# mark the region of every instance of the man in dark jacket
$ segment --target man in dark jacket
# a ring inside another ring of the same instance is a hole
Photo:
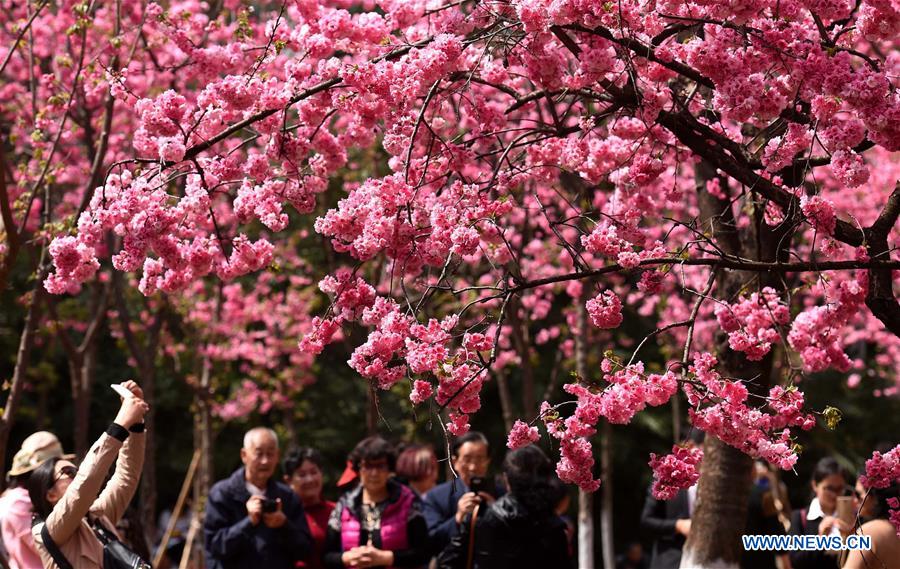
[[[458,525],[466,515],[472,512],[476,504],[483,502],[492,503],[494,499],[490,492],[483,492],[478,495],[470,491],[469,486],[473,477],[485,477],[490,463],[489,444],[487,439],[481,432],[471,431],[455,440],[451,448],[453,469],[459,474],[459,479],[452,479],[435,487],[428,492],[423,504],[423,512],[427,525],[432,549],[436,555],[446,547],[458,532]]]
[[[509,492],[489,505],[480,505],[476,514],[467,514],[459,527],[459,532],[439,555],[437,564],[440,569],[462,569],[469,567],[476,569],[566,569],[572,565],[569,549],[566,523],[554,510],[560,500],[562,487],[555,483],[552,463],[538,446],[529,445],[509,452],[504,462],[504,472]],[[471,551],[471,566],[468,560]]]
[[[241,456],[244,466],[233,473],[230,477],[215,484],[209,494],[204,524],[208,568],[216,569],[293,569],[297,561],[303,560],[311,549],[311,537],[302,506],[291,488],[272,479],[279,459],[277,436],[271,429],[254,428],[245,435]]]
[[[648,490],[647,497],[641,517],[641,527],[653,537],[654,541],[652,549],[650,566],[654,569],[677,569],[680,564],[683,546],[690,531],[690,517],[689,490],[680,490],[676,496],[670,500],[656,500]]]

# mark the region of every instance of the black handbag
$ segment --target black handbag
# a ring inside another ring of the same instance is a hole
[[[100,521],[95,519],[91,524],[93,531],[103,547],[103,569],[152,569],[151,565],[145,561],[137,554],[131,550],[116,537],[114,533],[105,528]],[[50,535],[45,523],[41,529],[41,536],[44,544],[59,569],[73,569],[72,565],[65,557]]]

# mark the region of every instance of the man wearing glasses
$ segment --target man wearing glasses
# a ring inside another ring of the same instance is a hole
[[[436,554],[444,549],[458,532],[458,526],[467,514],[471,513],[478,503],[494,503],[496,490],[491,486],[480,487],[487,473],[490,461],[488,440],[481,432],[471,431],[455,440],[451,448],[452,465],[459,478],[449,480],[435,487],[427,494],[423,508],[433,550]],[[472,488],[474,480],[476,488]]]

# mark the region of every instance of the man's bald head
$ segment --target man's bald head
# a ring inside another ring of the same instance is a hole
[[[264,488],[276,469],[279,461],[278,441],[276,433],[271,429],[263,427],[258,427],[250,430],[244,436],[243,448],[241,450],[241,459],[245,467],[245,479],[260,488]]]

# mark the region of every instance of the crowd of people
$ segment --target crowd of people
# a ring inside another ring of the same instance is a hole
[[[353,448],[337,484],[342,494],[336,503],[324,498],[325,463],[320,452],[309,447],[289,450],[283,457],[275,431],[259,426],[245,433],[240,454],[241,466],[210,489],[203,522],[206,567],[215,569],[428,568],[464,569],[573,568],[573,524],[565,517],[569,495],[555,474],[551,461],[539,447],[530,445],[507,452],[498,477],[490,478],[490,441],[474,430],[453,440],[450,450],[451,477],[438,485],[441,469],[434,450],[425,444],[396,447],[381,436],[366,437]],[[113,422],[76,466],[52,432],[38,432],[25,439],[15,456],[0,503],[1,558],[10,569],[50,569],[149,568],[149,555],[136,516],[129,516],[129,505],[139,482],[144,456],[144,415],[149,408],[137,383],[125,382],[127,393]],[[843,554],[824,551],[746,552],[740,566],[749,569],[819,569],[877,567],[900,569],[900,540],[887,520],[889,500],[897,496],[897,487],[867,492],[833,457],[818,462],[811,480],[812,501],[792,511],[785,486],[766,463],[755,463],[746,534],[846,535],[857,530],[873,539],[872,551]],[[648,556],[639,541],[632,542],[617,559],[617,569],[678,568],[698,493],[696,484],[668,501],[657,501],[649,492],[641,517],[642,529],[654,542]]]
[[[497,484],[489,483],[490,443],[482,433],[472,432],[453,440],[450,463],[455,476],[438,485],[440,469],[434,450],[426,445],[407,445],[399,449],[380,436],[369,437],[359,442],[348,456],[346,469],[338,482],[342,494],[337,502],[325,500],[322,454],[311,448],[293,449],[282,457],[275,431],[260,426],[245,433],[240,454],[242,466],[210,488],[203,523],[206,567],[217,569],[291,569],[392,567],[401,568],[533,568],[572,567],[571,528],[560,515],[566,495],[546,454],[534,445],[507,452]],[[26,439],[15,456],[0,503],[4,563],[12,569],[109,569],[117,567],[149,568],[149,553],[128,530],[127,511],[140,479],[144,453],[144,415],[149,408],[137,383],[125,382],[128,392],[115,419],[76,466],[52,432],[38,432]],[[114,463],[114,475],[106,479]]]
[[[323,498],[323,462],[320,453],[308,447],[287,452],[282,464],[282,481],[275,478],[279,455],[277,434],[267,428],[254,428],[246,434],[241,454],[242,467],[212,487],[207,505],[204,527],[208,567],[227,569],[267,567],[341,568],[393,567],[400,568],[539,568],[572,566],[569,527],[556,511],[565,494],[548,457],[536,445],[510,451],[504,460],[500,487],[486,482],[491,457],[488,438],[474,431],[455,439],[451,447],[451,464],[458,477],[437,485],[440,468],[434,451],[429,446],[411,445],[399,449],[379,435],[360,441],[348,455],[347,466],[337,485],[344,491],[336,503]]]
[[[741,569],[856,569],[875,567],[882,569],[900,569],[900,539],[889,520],[889,500],[898,498],[898,486],[868,491],[834,457],[824,457],[816,464],[810,482],[810,498],[800,509],[792,509],[786,486],[769,464],[763,461],[755,461],[744,535],[841,536],[845,538],[852,533],[871,536],[873,548],[869,551],[807,550],[744,550],[740,562]],[[656,500],[649,491],[641,514],[641,528],[654,539],[650,555],[645,557],[636,543],[639,554],[620,558],[617,569],[675,569],[680,567],[682,550],[691,531],[691,519],[697,497],[698,483],[667,501]],[[697,433],[693,440],[683,441],[687,445],[702,443],[702,433]]]

